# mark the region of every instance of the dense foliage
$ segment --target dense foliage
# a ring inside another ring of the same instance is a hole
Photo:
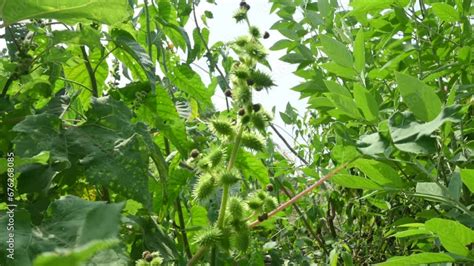
[[[281,19],[266,31],[252,24],[251,1],[235,4],[236,13],[227,23],[245,23],[249,33],[228,43],[208,43],[211,30],[205,22],[214,16],[209,10],[199,19],[195,10],[200,1],[176,0],[137,1],[115,0],[0,0],[0,15],[7,47],[0,55],[1,208],[0,265],[191,265],[205,262],[214,265],[309,265],[313,263],[337,265],[407,265],[433,263],[474,263],[474,203],[474,119],[474,45],[471,0],[352,0],[348,11],[333,0],[271,0],[272,10]],[[258,103],[253,92],[275,88],[267,55],[276,50],[287,51],[280,60],[298,66],[293,74],[304,80],[293,89],[308,101],[307,113],[300,114],[290,105],[281,114],[272,114]],[[271,121],[277,115],[293,129],[294,141],[283,140],[294,156],[288,156],[275,147],[275,138],[284,138]],[[220,89],[226,94],[227,111],[216,111],[210,98]],[[206,84],[195,69],[198,60],[207,62],[210,83]],[[267,49],[260,41],[277,31],[284,37]],[[185,25],[193,25],[193,32],[186,32]]]

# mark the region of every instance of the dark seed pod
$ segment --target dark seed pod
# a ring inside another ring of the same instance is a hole
[[[142,253],[142,258],[146,258],[147,256],[151,254],[149,250],[148,252],[147,250]]]
[[[270,34],[266,31],[263,36],[264,39],[268,39],[270,36]]]
[[[239,116],[243,116],[247,113],[246,112],[244,108],[240,108],[242,109],[239,109],[238,114]]]
[[[243,0],[240,4],[240,8],[244,9],[248,11],[250,9],[250,5],[248,4],[244,1]]]
[[[256,112],[257,112],[261,110],[261,104],[254,104],[252,107],[255,113]]]
[[[227,89],[224,93],[226,97],[232,97],[232,91],[229,89]]]
[[[195,149],[194,148],[191,152],[191,154],[190,154],[192,158],[197,158],[199,155],[200,154],[199,150]]]
[[[250,86],[254,85],[255,83],[252,79],[248,79],[250,80],[247,80],[247,85]]]
[[[266,189],[268,192],[272,192],[274,189],[273,185],[272,184],[268,184],[266,187]]]
[[[145,259],[144,257],[145,261],[150,262],[152,261],[154,257],[153,256],[152,254],[147,254],[149,255],[145,256]]]
[[[258,216],[258,221],[261,222],[262,222],[268,219],[268,214],[266,213],[261,214],[263,215]]]

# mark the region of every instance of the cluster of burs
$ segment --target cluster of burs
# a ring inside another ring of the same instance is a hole
[[[247,223],[252,219],[266,220],[268,212],[277,207],[277,201],[271,194],[274,187],[270,184],[261,189],[251,189],[248,183],[234,165],[239,157],[239,151],[240,147],[256,152],[264,151],[265,145],[266,128],[272,116],[264,111],[260,104],[254,103],[252,95],[254,90],[258,91],[272,87],[274,84],[270,76],[262,70],[257,69],[257,65],[268,66],[266,49],[259,40],[270,37],[266,31],[263,36],[258,28],[250,25],[247,15],[250,6],[245,2],[241,2],[240,7],[234,16],[237,22],[246,22],[249,27],[249,34],[239,37],[228,45],[239,58],[231,66],[229,88],[225,92],[226,97],[232,100],[232,110],[222,113],[216,118],[210,121],[209,125],[216,137],[214,142],[209,149],[202,153],[196,150],[191,151],[192,162],[199,170],[199,178],[193,189],[193,195],[196,202],[200,202],[216,196],[222,190],[221,203],[218,220],[214,226],[200,234],[195,240],[203,247],[219,246],[224,249],[235,249],[242,252],[248,249],[250,240],[250,230]],[[241,184],[247,182],[245,186]]]

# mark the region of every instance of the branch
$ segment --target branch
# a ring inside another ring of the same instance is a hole
[[[326,175],[320,179],[315,183],[304,190],[289,200],[278,207],[267,214],[267,219],[272,217],[276,215],[276,214],[290,206],[304,196],[308,194],[328,180],[335,175],[344,169],[351,163],[360,157],[357,157],[343,164]],[[251,229],[257,226],[264,221],[262,220],[263,221],[257,220],[248,225]]]
[[[288,149],[304,163],[307,165],[309,165],[309,162],[307,161],[296,152],[288,142],[276,128],[273,124],[270,124],[270,127],[274,130],[277,135],[284,143]]]
[[[212,58],[210,49],[206,41],[202,35],[200,27],[197,18],[195,10],[195,4],[194,0],[192,0],[192,9],[195,25],[198,31],[197,32],[209,56],[210,63],[215,66],[215,67],[225,84],[227,88],[227,89],[231,89],[231,88],[225,76],[218,65],[217,62],[212,62]],[[229,110],[229,106],[228,99],[226,96],[225,101],[226,99],[226,104],[227,110]]]
[[[308,221],[303,213],[298,206],[297,203],[294,203],[293,207],[298,214],[301,218],[310,235],[315,239],[323,250],[325,254],[329,254],[323,242],[314,231],[311,225]],[[281,188],[281,189],[287,197],[291,199],[293,196],[284,186],[279,179],[275,179],[279,184]]]

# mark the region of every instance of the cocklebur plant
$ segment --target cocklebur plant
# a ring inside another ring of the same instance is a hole
[[[250,25],[246,14],[250,6],[243,1],[235,16],[237,22],[245,20],[249,26],[249,34],[238,38],[229,45],[238,57],[230,69],[229,88],[225,94],[232,99],[232,109],[228,112],[220,114],[208,123],[209,127],[215,138],[209,149],[201,153],[198,157],[194,158],[194,164],[197,169],[198,177],[193,189],[194,202],[198,204],[212,197],[220,198],[220,204],[217,219],[213,225],[196,235],[194,243],[200,246],[188,265],[192,265],[212,249],[210,260],[215,261],[217,254],[222,253],[236,257],[245,253],[250,245],[250,229],[248,225],[249,221],[266,218],[266,213],[277,206],[277,200],[262,188],[258,190],[246,187],[246,193],[240,193],[242,181],[246,178],[236,166],[236,161],[243,148],[251,152],[262,152],[265,148],[266,127],[271,119],[271,115],[264,111],[261,105],[254,102],[253,92],[272,87],[274,83],[269,74],[257,69],[258,63],[265,64],[267,52],[260,41],[262,36],[258,28]]]

